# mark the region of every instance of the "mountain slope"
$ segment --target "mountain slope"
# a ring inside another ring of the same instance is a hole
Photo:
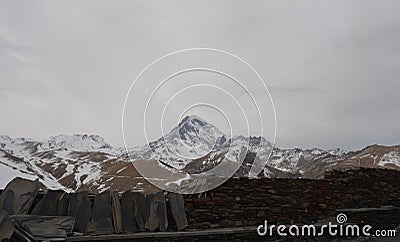
[[[183,180],[191,180],[188,174],[195,174],[211,170],[224,160],[235,163],[244,160],[236,172],[235,176],[249,176],[253,164],[266,164],[258,176],[269,177],[294,178],[309,178],[314,179],[321,178],[326,170],[333,169],[345,169],[349,167],[367,167],[386,168],[400,170],[400,146],[387,146],[373,145],[359,151],[348,152],[337,149],[331,150],[315,149],[285,149],[274,147],[263,137],[247,137],[240,135],[235,135],[230,139],[215,127],[197,116],[187,116],[179,124],[163,137],[139,148],[129,149],[129,153],[123,148],[112,147],[101,136],[83,134],[54,136],[44,140],[37,140],[26,138],[13,138],[4,135],[0,137],[0,187],[4,187],[12,179],[17,176],[33,179],[39,178],[44,186],[51,189],[78,190],[88,190],[94,192],[100,192],[107,189],[118,190],[125,190],[129,189],[146,191],[154,188],[147,180],[142,177],[131,161],[138,167],[145,169],[149,168],[151,174],[150,180],[159,181],[164,169],[179,171],[178,177],[164,181],[178,187]]]
[[[128,160],[119,158],[118,149],[114,149],[99,136],[76,134],[78,135],[67,136],[63,135],[52,137],[44,141],[36,141],[31,139],[21,138],[13,139],[7,136],[0,136],[0,170],[6,174],[0,180],[0,186],[3,187],[15,176],[19,176],[31,179],[39,178],[42,184],[51,189],[78,190],[86,189],[92,191],[102,191],[108,189],[121,189],[119,188],[143,190],[150,186],[148,182],[144,180]],[[135,183],[130,182],[135,179]]]
[[[227,137],[214,126],[197,116],[186,116],[179,124],[163,137],[144,146],[140,150],[129,151],[129,158],[133,160],[148,159],[158,160],[170,167],[177,169],[181,169],[187,165],[191,160],[202,157],[208,154],[209,152],[217,150],[227,145]],[[128,157],[128,155],[124,153],[124,157]]]
[[[400,145],[394,146],[372,145],[363,149],[356,154],[344,160],[339,162],[332,167],[332,169],[343,169],[351,167],[357,167],[380,168],[389,168],[399,170],[400,166]]]

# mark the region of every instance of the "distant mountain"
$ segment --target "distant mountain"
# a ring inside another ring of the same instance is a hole
[[[303,177],[316,178],[320,177],[325,169],[340,161],[345,159],[352,155],[352,152],[346,152],[339,149],[327,150],[317,149],[285,149],[275,148],[271,151],[273,145],[263,137],[246,137],[242,135],[236,135],[229,139],[229,138],[214,126],[198,116],[187,116],[174,128],[167,134],[156,141],[152,142],[138,150],[130,151],[129,156],[132,160],[141,159],[153,159],[158,160],[167,167],[180,170],[191,173],[202,172],[210,170],[220,163],[225,158],[234,162],[244,160],[243,164],[236,173],[241,176],[245,176],[249,175],[250,169],[255,161],[267,161],[267,165],[259,175],[269,177]],[[126,153],[124,157],[128,157]]]
[[[7,136],[0,136],[0,171],[2,175],[0,177],[0,187],[4,187],[13,178],[17,176],[33,179],[39,178],[42,184],[50,189],[81,190],[86,189],[94,192],[98,191],[102,191],[109,188],[116,189],[135,189],[142,190],[149,186],[148,182],[144,180],[128,160],[119,158],[122,149],[114,148],[97,135],[76,134],[70,136],[62,135],[51,137],[47,140],[41,141],[25,138],[11,138]]]
[[[371,145],[365,148],[358,152],[354,155],[347,158],[342,161],[335,164],[331,169],[344,169],[354,167],[384,168],[399,169],[400,165],[400,145],[394,146]]]
[[[95,135],[80,134],[76,134],[71,136],[63,135],[59,135],[51,137],[46,141],[39,146],[44,150],[46,150],[58,148],[62,148],[72,150],[93,150],[108,149],[112,149],[112,147],[109,143],[105,142],[101,136]]]
[[[171,168],[180,169],[184,168],[191,160],[202,157],[213,151],[218,150],[227,145],[227,137],[214,126],[197,116],[186,116],[182,121],[167,134],[163,137],[144,146],[138,150],[136,149],[129,152],[129,158],[134,160],[137,159],[154,159],[160,161]],[[124,157],[128,157],[128,155],[124,153]]]
[[[274,147],[263,137],[248,137],[237,135],[229,138],[214,126],[198,116],[186,116],[179,124],[163,137],[157,140],[138,148],[130,149],[128,153],[124,148],[113,147],[101,137],[97,135],[82,134],[53,136],[45,140],[36,140],[28,138],[14,138],[4,135],[0,137],[0,187],[4,187],[12,178],[19,176],[31,179],[39,178],[46,187],[51,189],[80,190],[86,189],[96,193],[107,189],[124,190],[128,189],[141,190],[151,189],[152,185],[141,176],[130,161],[135,161],[136,166],[144,167],[151,166],[157,170],[162,167],[180,172],[176,182],[172,181],[164,181],[176,185],[181,185],[182,180],[191,178],[186,173],[192,174],[210,170],[225,159],[232,162],[244,161],[236,172],[236,176],[248,176],[254,163],[266,164],[258,176],[266,177],[295,178],[307,178],[314,179],[321,178],[326,170],[333,169],[346,169],[350,167],[370,167],[396,169],[400,171],[400,146],[383,146],[377,145],[369,146],[362,150],[349,152],[338,149],[326,150],[317,148],[311,149],[285,149]],[[153,179],[160,179],[155,172]]]

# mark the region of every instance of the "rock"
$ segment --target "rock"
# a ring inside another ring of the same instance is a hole
[[[166,231],[168,226],[167,214],[166,207],[165,198],[163,192],[164,191],[158,190],[152,193],[151,193],[146,196],[146,206],[147,210],[146,215],[146,221],[145,225],[148,230],[153,231],[158,228],[162,231]]]
[[[59,199],[58,207],[57,211],[57,215],[60,216],[66,216],[68,211],[69,199],[70,201],[71,194],[67,193],[63,193],[63,194]]]
[[[111,193],[112,199],[112,206],[113,224],[115,233],[121,233],[122,231],[122,225],[121,210],[121,206],[119,197],[117,191],[115,191]]]
[[[110,234],[114,233],[114,228],[112,222],[112,209],[111,194],[109,190],[104,192],[96,195],[94,201],[93,209],[92,214],[92,218],[87,231],[88,233],[97,234]]]
[[[151,231],[153,231],[158,228],[159,224],[158,220],[157,211],[156,195],[155,193],[151,193],[146,195],[146,213],[145,228]]]
[[[9,215],[16,214],[27,214],[31,206],[35,199],[39,189],[40,183],[38,179],[34,181],[18,177],[13,179],[10,183],[8,183],[6,187],[0,196],[0,208],[6,211]]]
[[[327,207],[327,205],[325,204],[319,204],[320,207],[324,209],[328,208]]]
[[[235,224],[235,226],[243,226],[243,222],[241,221],[236,221]]]
[[[212,223],[208,226],[211,228],[216,228],[220,227],[220,225],[216,223]]]
[[[7,190],[2,193],[2,195],[4,199],[3,205],[2,209],[4,209],[4,211],[13,211],[13,207],[14,193],[12,190]]]
[[[38,203],[31,213],[33,215],[55,216],[58,214],[58,209],[60,198],[63,196],[64,192],[60,190],[49,190]]]
[[[75,219],[71,217],[67,216],[51,216],[29,215],[15,215],[11,217],[19,224],[22,229],[33,236],[37,240],[45,240],[42,238],[50,238],[52,239],[61,238],[65,239],[67,236],[67,234],[72,234],[73,228],[74,227]]]
[[[121,211],[122,227],[122,231],[125,233],[134,233],[137,229],[136,221],[135,216],[135,205],[133,196],[132,191],[128,190],[122,194],[121,201]]]
[[[160,192],[157,193],[157,198],[156,202],[157,206],[157,213],[159,225],[159,229],[162,231],[166,231],[168,226],[168,220],[167,215],[166,202],[164,194],[161,190]]]
[[[133,197],[135,206],[135,218],[137,226],[137,228],[139,231],[143,231],[145,230],[146,214],[147,209],[146,204],[146,199],[145,195],[139,192],[134,192],[132,193]]]
[[[188,222],[186,216],[183,196],[180,194],[173,193],[169,193],[168,198],[171,211],[173,217],[177,226],[178,230],[181,230],[188,226]]]
[[[257,212],[256,216],[259,217],[265,218],[266,216],[265,211],[260,211],[258,212]]]
[[[74,230],[82,233],[86,232],[86,228],[90,220],[92,212],[91,205],[91,203],[88,196],[88,192],[86,191],[76,193],[72,193],[69,200],[69,204],[67,212],[67,215],[72,217],[75,218],[76,222],[75,223]]]
[[[111,218],[112,217],[111,206],[111,195],[109,191],[105,191],[105,192],[98,194],[96,194],[94,201],[92,216],[92,221],[96,221],[104,219]]]
[[[0,210],[0,241],[2,241],[6,239],[10,239],[13,234],[15,229],[14,224],[6,211],[2,210]]]
[[[112,234],[113,225],[111,219],[109,218],[105,219],[96,221],[92,221],[88,226],[87,233],[89,233],[93,235],[97,235]]]

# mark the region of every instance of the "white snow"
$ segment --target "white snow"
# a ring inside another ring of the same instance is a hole
[[[272,153],[272,144],[262,137],[246,137],[242,135],[235,135],[230,139],[215,127],[197,116],[187,116],[179,124],[163,137],[156,141],[146,145],[129,149],[129,159],[150,159],[159,160],[168,165],[159,164],[168,169],[182,169],[195,158],[199,158],[209,154],[209,159],[203,161],[203,166],[213,165],[219,162],[215,157],[226,158],[234,162],[242,161],[248,151],[257,154],[259,161],[266,161],[268,165],[282,171],[293,172],[299,170],[298,163],[303,158],[311,159],[315,157],[327,157],[345,154],[345,151],[338,149],[329,150],[315,149],[304,150],[300,149],[284,149],[274,148]],[[44,140],[35,140],[27,138],[14,138],[4,135],[0,136],[0,161],[15,168],[9,168],[4,165],[0,166],[1,171],[8,174],[2,176],[0,186],[5,184],[15,176],[34,178],[40,175],[44,177],[40,181],[50,188],[59,188],[63,186],[58,181],[72,174],[78,187],[84,184],[93,184],[101,179],[103,175],[99,163],[111,160],[128,159],[125,148],[114,148],[98,135],[76,134],[74,135],[57,135]],[[63,175],[57,179],[53,177],[51,169],[55,170],[61,166],[66,168]],[[1,156],[1,151],[9,153],[22,161],[14,161]],[[398,160],[390,156],[379,163],[385,164],[389,162],[399,165]],[[178,185],[188,177],[172,182]],[[50,172],[45,172],[42,167],[48,167],[51,166]],[[125,171],[126,166],[117,171],[115,175]],[[265,168],[264,174],[268,175],[272,172]],[[106,189],[104,185],[100,185],[100,189]],[[81,181],[82,175],[87,177]],[[34,171],[27,172],[28,168]]]
[[[17,166],[10,167],[1,163],[0,164],[0,169],[1,173],[0,178],[0,188],[4,189],[6,186],[13,178],[18,177],[27,178],[25,179],[33,180],[37,179],[37,176],[35,174],[20,172],[22,171],[18,168],[16,168]]]
[[[393,151],[384,155],[379,162],[378,165],[383,166],[388,165],[390,164],[395,165],[400,167],[400,154],[397,152]]]
[[[74,135],[59,135],[50,137],[48,140],[43,141],[39,147],[43,150],[47,150],[60,148],[64,148],[70,150],[77,150],[82,151],[89,150],[110,149],[111,145],[105,142],[103,138],[97,135],[76,134]]]

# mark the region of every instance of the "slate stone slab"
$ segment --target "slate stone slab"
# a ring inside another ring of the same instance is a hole
[[[88,226],[87,233],[91,234],[92,235],[103,235],[110,234],[114,233],[112,231],[113,226],[112,222],[110,218],[106,219],[104,219],[97,221],[92,221]]]
[[[58,208],[60,199],[64,193],[64,191],[60,190],[49,190],[37,204],[33,210],[31,214],[34,215],[55,216],[58,214]]]
[[[38,179],[34,181],[18,177],[13,179],[10,183],[8,183],[6,187],[0,196],[0,209],[4,210],[9,214],[27,214],[35,199],[39,189],[40,183]]]
[[[57,212],[57,216],[66,216],[68,212],[69,201],[71,196],[71,194],[67,193],[63,193],[63,194],[59,199],[58,207]]]
[[[91,203],[88,196],[88,192],[87,191],[84,191],[80,192],[71,194],[69,201],[68,209],[67,211],[67,215],[72,217],[76,219],[75,223],[74,230],[79,232],[84,233],[89,222],[92,214]]]
[[[52,216],[32,215],[12,215],[11,218],[15,220],[20,225],[27,222],[32,221],[40,223],[40,222],[45,221],[46,221],[52,224],[58,228],[63,230],[68,234],[72,234],[75,222],[75,218],[68,216]]]
[[[166,207],[165,198],[163,192],[160,190],[154,192],[146,195],[146,221],[145,226],[147,230],[153,231],[157,229],[158,228],[162,231],[166,231],[168,224]]]
[[[6,211],[2,210],[0,210],[0,241],[7,239],[10,239],[13,234],[15,229],[14,224],[9,216]]]
[[[185,211],[184,204],[184,200],[182,195],[180,194],[173,193],[169,193],[168,198],[169,204],[173,218],[176,223],[178,230],[181,230],[188,226],[188,223]]]
[[[152,193],[151,194],[147,194],[146,199],[146,213],[145,228],[151,231],[154,231],[158,226],[157,208],[156,199],[156,194]]]
[[[2,208],[5,211],[13,211],[13,207],[14,193],[12,190],[7,190],[2,193],[4,200],[3,204],[4,204]]]
[[[111,208],[111,195],[109,191],[104,192],[96,195],[94,201],[92,216],[92,220],[90,221],[97,221],[109,218],[111,219],[112,215]]]
[[[168,224],[167,212],[166,205],[166,200],[163,191],[161,191],[157,193],[157,198],[156,202],[157,206],[157,213],[159,225],[159,229],[164,232],[165,231],[167,230]]]
[[[133,197],[135,206],[135,218],[137,226],[137,230],[141,231],[145,231],[146,213],[147,209],[146,204],[146,198],[144,194],[139,192],[134,192],[132,193]]]
[[[51,216],[29,215],[15,215],[11,217],[19,224],[22,229],[31,235],[37,240],[41,240],[44,238],[66,238],[68,234],[72,234],[73,229],[74,227],[75,219],[71,217],[67,216]]]
[[[136,221],[135,216],[135,205],[133,195],[131,191],[127,190],[122,194],[121,201],[121,213],[122,225],[122,229],[124,233],[134,233],[137,229]]]
[[[114,233],[114,229],[112,221],[112,205],[111,194],[109,190],[104,192],[96,195],[94,201],[92,216],[92,218],[89,226],[88,233],[103,234],[110,234]]]
[[[112,201],[112,206],[113,224],[115,233],[121,233],[122,231],[122,225],[121,210],[121,206],[119,196],[117,191],[115,191],[111,193]]]

